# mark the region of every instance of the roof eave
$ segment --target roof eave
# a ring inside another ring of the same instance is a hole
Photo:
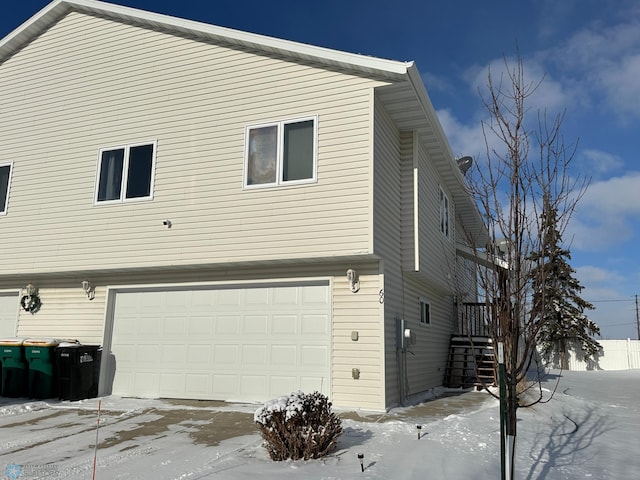
[[[32,17],[0,41],[0,63],[4,62],[11,55],[65,15],[71,11],[78,11],[161,30],[189,36],[208,41],[225,43],[321,64],[342,68],[364,74],[400,81],[414,62],[401,62],[345,52],[232,29],[155,13],[95,0],[55,0]]]

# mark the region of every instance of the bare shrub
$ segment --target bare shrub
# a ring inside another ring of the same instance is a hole
[[[264,445],[272,460],[279,461],[289,459],[314,459],[324,457],[335,448],[338,439],[342,432],[342,426],[340,418],[331,411],[331,404],[326,396],[318,392],[306,394],[299,391],[286,396],[277,398],[266,403],[255,412],[254,419],[258,426],[264,440]]]

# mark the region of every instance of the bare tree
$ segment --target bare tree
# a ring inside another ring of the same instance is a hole
[[[544,262],[543,255],[531,255],[542,251],[544,242],[541,220],[546,209],[555,209],[558,229],[564,230],[588,184],[587,178],[571,176],[569,169],[578,144],[566,145],[560,131],[564,114],[555,115],[548,121],[547,111],[531,112],[528,107],[543,78],[535,82],[527,82],[520,54],[512,63],[505,58],[505,72],[496,80],[489,69],[486,93],[479,93],[490,118],[482,124],[486,147],[486,163],[475,169],[470,185],[489,230],[490,245],[475,246],[478,256],[485,256],[490,262],[479,262],[479,280],[490,315],[489,333],[495,345],[499,342],[504,344],[507,456],[511,459],[508,479],[512,478],[517,424],[517,409],[545,401],[541,384],[542,372],[536,353],[536,340],[545,319],[538,309],[545,307],[546,298],[542,294],[534,309],[532,302],[532,286],[543,284],[545,279],[533,277],[545,274],[546,269],[536,267],[535,262]]]

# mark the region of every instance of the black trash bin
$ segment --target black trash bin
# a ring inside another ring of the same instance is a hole
[[[58,391],[60,399],[73,401],[90,398],[96,398],[98,391],[99,369],[100,364],[101,350],[99,346],[93,345],[85,345],[70,343],[62,343],[58,345],[56,352],[56,359],[58,375]]]
[[[0,362],[1,366],[0,379],[0,395],[7,397],[26,397],[28,393],[28,365],[25,359],[23,344],[23,340],[16,338],[0,339]]]

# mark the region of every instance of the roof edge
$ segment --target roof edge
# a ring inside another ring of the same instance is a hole
[[[76,11],[101,15],[113,19],[145,24],[166,30],[190,34],[205,39],[222,41],[269,52],[363,72],[398,79],[405,76],[414,63],[391,60],[336,50],[234,29],[142,10],[95,0],[54,0],[0,41],[0,63],[44,30],[70,11]]]

